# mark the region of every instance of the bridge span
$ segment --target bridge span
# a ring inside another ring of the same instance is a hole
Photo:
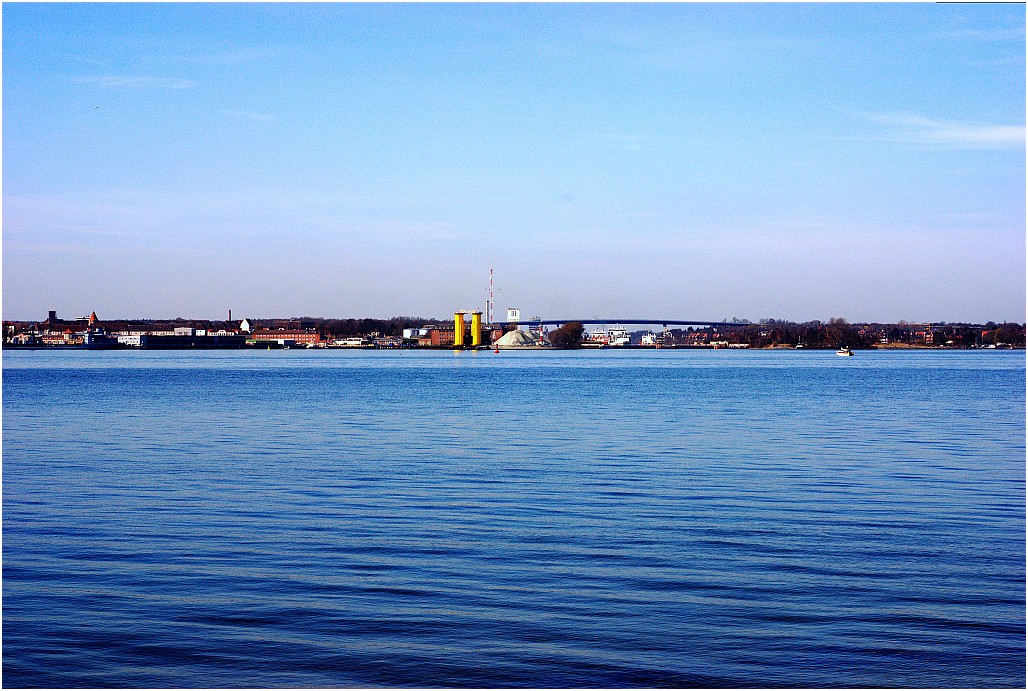
[[[560,326],[572,322],[576,322],[586,325],[596,325],[600,324],[607,325],[659,325],[664,327],[673,326],[703,326],[726,327],[740,327],[750,325],[750,322],[730,322],[663,319],[548,319],[544,320],[538,319],[522,319],[517,322],[504,322],[504,325],[525,325],[529,326],[544,325]]]

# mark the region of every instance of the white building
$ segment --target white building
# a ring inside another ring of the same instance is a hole
[[[334,345],[341,347],[367,347],[371,345],[371,341],[366,338],[358,336],[353,337],[346,337],[334,340]]]

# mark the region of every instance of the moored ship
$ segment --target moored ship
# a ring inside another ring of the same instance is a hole
[[[604,347],[620,347],[627,346],[630,342],[630,338],[626,329],[619,326],[608,329],[602,329],[591,332],[582,342],[583,347],[603,348]]]

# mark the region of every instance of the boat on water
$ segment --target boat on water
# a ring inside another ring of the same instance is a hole
[[[607,330],[607,342],[609,346],[618,347],[627,346],[630,342],[630,338],[626,329],[619,326]]]
[[[582,343],[582,347],[598,347],[602,348],[611,347],[622,347],[630,344],[630,337],[627,330],[618,325],[616,327],[608,329],[600,329],[589,333]]]
[[[848,346],[844,346],[836,351],[836,356],[853,356],[854,354],[852,350]]]

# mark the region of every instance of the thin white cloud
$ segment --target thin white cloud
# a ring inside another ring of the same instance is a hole
[[[997,125],[973,123],[957,121],[940,121],[914,115],[879,115],[875,118],[881,123],[893,128],[894,134],[915,143],[966,148],[1025,147],[1025,126]]]
[[[278,119],[271,115],[257,112],[233,110],[231,109],[221,109],[219,112],[224,116],[234,119],[243,120],[252,122],[267,123],[276,122]]]
[[[1025,141],[1025,125],[1001,125],[960,121],[937,120],[915,114],[893,113],[860,113],[864,118],[879,126],[881,131],[866,137],[847,138],[859,140],[896,142],[936,149],[1024,149]]]
[[[187,79],[160,77],[149,75],[130,76],[122,75],[97,75],[95,76],[85,76],[73,78],[76,83],[94,86],[105,89],[144,89],[148,88],[167,89],[184,89],[194,87],[194,82]]]
[[[991,42],[1024,40],[1025,36],[1025,29],[1022,27],[1014,27],[1012,28],[1002,28],[981,30],[979,29],[966,29],[935,34],[935,38],[948,39],[962,39],[974,41]]]

